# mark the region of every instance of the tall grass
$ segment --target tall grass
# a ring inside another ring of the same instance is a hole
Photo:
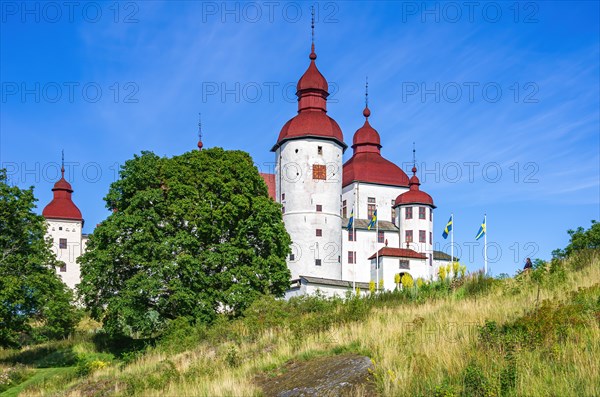
[[[326,300],[309,297],[287,303],[269,297],[250,308],[245,318],[231,321],[223,319],[211,327],[196,326],[180,320],[160,343],[121,365],[115,363],[55,387],[47,385],[27,389],[23,395],[38,396],[57,394],[69,396],[116,395],[161,396],[220,396],[261,395],[253,381],[256,374],[277,368],[290,359],[303,360],[319,355],[351,351],[369,355],[375,364],[374,376],[378,392],[387,396],[549,396],[600,396],[600,300],[596,286],[600,285],[600,263],[597,252],[541,267],[512,278],[494,280],[475,274],[461,281],[448,281],[394,294],[383,294],[376,298]],[[539,343],[517,343],[528,331],[533,341],[539,339],[537,333],[546,332]],[[566,330],[555,334],[552,326],[555,322]],[[585,307],[587,311],[580,316],[577,308]]]

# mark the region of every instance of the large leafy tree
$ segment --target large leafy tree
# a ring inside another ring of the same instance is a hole
[[[51,249],[51,242],[45,238],[47,226],[43,217],[34,213],[35,200],[32,187],[24,190],[7,184],[6,170],[0,170],[0,346],[17,346],[24,340],[35,338],[62,338],[72,331],[77,318],[75,308],[71,305],[72,293],[56,274],[55,266],[59,264]]]
[[[552,252],[553,257],[562,258],[569,256],[575,252],[587,249],[600,249],[600,223],[592,219],[590,228],[586,230],[582,227],[578,227],[575,231],[571,229],[567,231],[570,237],[569,243],[565,249],[557,249]]]
[[[125,163],[120,172],[120,179],[112,184],[105,200],[112,214],[97,227],[89,239],[86,253],[80,258],[82,278],[79,288],[82,298],[94,317],[103,321],[106,330],[113,335],[123,335],[140,338],[156,335],[172,318],[187,317],[196,321],[210,322],[218,311],[238,313],[251,304],[262,292],[281,296],[289,285],[289,272],[284,258],[289,254],[290,239],[283,225],[280,206],[270,199],[265,185],[247,152],[214,149],[195,151],[171,158],[161,158],[150,152],[144,152]]]

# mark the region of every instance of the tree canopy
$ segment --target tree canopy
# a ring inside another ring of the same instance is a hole
[[[74,308],[71,304],[72,294],[68,287],[57,276],[55,266],[59,265],[51,248],[51,242],[45,238],[47,225],[44,218],[34,213],[35,200],[32,188],[24,190],[8,184],[5,170],[0,169],[0,346],[18,346],[21,342],[33,339],[57,338],[65,336],[72,331],[77,318]]]
[[[569,234],[570,238],[569,244],[563,249],[557,249],[552,252],[553,256],[559,258],[568,256],[577,251],[588,249],[600,249],[600,223],[592,219],[590,228],[587,230],[580,226],[575,230],[568,230],[567,233]]]
[[[290,274],[285,261],[291,241],[282,221],[281,207],[268,196],[267,188],[247,152],[215,149],[189,152],[172,158],[161,158],[150,152],[143,152],[121,166],[120,179],[111,185],[105,201],[112,214],[96,228],[89,238],[86,253],[80,258],[82,277],[79,291],[92,316],[103,321],[106,330],[111,334],[142,338],[156,335],[172,318],[185,317],[196,321],[211,322],[219,311],[238,313],[247,307],[263,292],[281,296],[289,286]]]

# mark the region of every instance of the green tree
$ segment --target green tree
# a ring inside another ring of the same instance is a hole
[[[55,267],[59,264],[51,249],[51,241],[45,238],[47,225],[44,218],[34,213],[35,201],[33,188],[23,189],[8,185],[5,170],[0,169],[0,346],[19,346],[22,342],[34,338],[43,339],[64,337],[72,331],[77,320],[76,312],[72,304],[72,293],[57,275]]]
[[[196,321],[211,322],[219,310],[238,314],[264,292],[281,297],[289,285],[290,274],[285,261],[291,242],[282,221],[281,207],[269,198],[266,186],[246,152],[215,149],[189,152],[172,158],[161,158],[150,152],[144,152],[125,163],[120,172],[120,179],[112,184],[105,200],[112,214],[97,227],[89,239],[86,253],[80,257],[82,280],[78,290],[95,319],[101,319],[110,334],[142,338],[157,335],[169,320],[184,316]]]
[[[553,257],[563,258],[570,255],[574,252],[586,249],[600,249],[600,223],[592,219],[590,228],[586,230],[582,227],[579,227],[575,230],[568,230],[567,233],[569,234],[570,238],[569,244],[563,250],[559,249],[553,251],[552,253]]]

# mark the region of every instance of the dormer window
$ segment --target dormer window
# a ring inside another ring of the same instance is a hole
[[[322,155],[323,154],[323,150],[322,146],[318,146],[318,155]]]

